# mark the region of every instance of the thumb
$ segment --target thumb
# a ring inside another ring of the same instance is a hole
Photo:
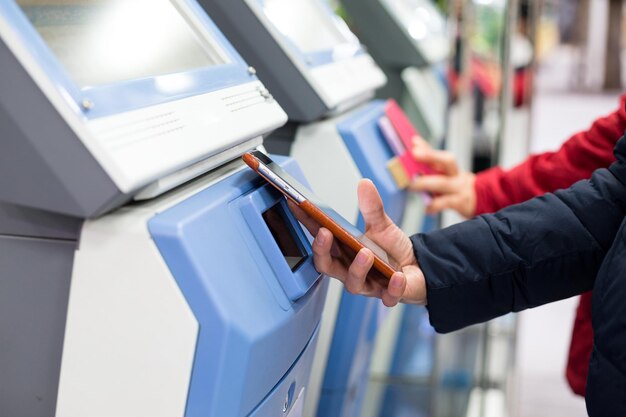
[[[372,181],[368,179],[364,179],[359,182],[357,191],[360,211],[363,216],[366,230],[382,230],[388,226],[391,220],[385,213],[383,203],[379,193]]]

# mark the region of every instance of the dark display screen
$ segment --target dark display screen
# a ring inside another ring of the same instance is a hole
[[[293,272],[298,267],[307,256],[307,253],[300,243],[295,231],[287,218],[285,211],[280,202],[275,205],[263,213],[263,218],[287,263]]]

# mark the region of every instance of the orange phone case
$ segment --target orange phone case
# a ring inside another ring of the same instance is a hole
[[[333,235],[352,250],[355,255],[363,248],[365,247],[362,243],[348,232],[314,204],[307,200],[299,205],[305,212],[314,219],[322,226],[330,230]],[[397,271],[379,257],[374,254],[374,268],[381,273],[388,280]]]

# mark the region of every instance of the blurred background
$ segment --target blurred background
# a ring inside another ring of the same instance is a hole
[[[509,168],[524,160],[530,154],[554,150],[575,133],[588,128],[594,120],[617,110],[623,86],[624,70],[622,47],[624,40],[623,2],[619,0],[498,0],[378,1],[407,21],[403,24],[411,36],[423,43],[422,61],[413,62],[381,45],[392,45],[384,21],[371,21],[367,10],[371,1],[331,1],[331,5],[346,21],[387,75],[389,83],[380,93],[380,97],[393,97],[402,105],[424,137],[433,145],[453,151],[462,167],[476,172],[498,165]],[[565,371],[578,297],[503,318],[450,335],[436,335],[429,326],[426,309],[406,306],[393,312],[378,335],[363,416],[515,416],[519,417],[562,416],[587,416],[583,397],[575,395],[566,382]],[[449,54],[438,60],[434,37],[446,38]],[[446,213],[434,223],[444,226],[461,220],[455,213]],[[435,16],[425,3],[435,7],[439,16]],[[439,92],[433,85],[444,86]]]

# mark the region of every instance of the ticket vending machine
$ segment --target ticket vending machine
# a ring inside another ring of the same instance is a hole
[[[189,0],[46,1],[10,0],[0,4],[0,321],[0,415],[31,417],[118,417],[301,416],[327,287],[313,266],[309,239],[287,209],[284,199],[237,158],[242,152],[261,146],[262,136],[287,121],[285,113],[200,7]],[[301,181],[306,179],[293,159],[283,158],[278,162]]]
[[[372,179],[381,192],[387,210],[395,221],[402,222],[408,194],[395,183],[386,165],[394,155],[382,135],[378,122],[385,114],[386,103],[382,101],[369,101],[385,82],[385,76],[341,18],[336,15],[324,0],[199,0],[201,4],[251,65],[255,67],[260,78],[287,112],[290,121],[286,127],[272,134],[265,144],[273,152],[291,155],[299,162],[315,193],[353,223],[364,227],[359,215],[356,191],[358,181],[365,177]],[[379,301],[349,295],[340,284],[332,282],[325,309],[319,344],[304,415],[312,417],[356,416],[360,414],[375,335],[386,311]]]
[[[389,81],[387,85],[380,93],[385,97],[392,97],[399,101],[422,135],[434,144],[439,144],[445,133],[445,120],[448,98],[446,86],[446,65],[451,43],[446,21],[431,0],[343,0],[342,3],[350,16],[351,22],[377,63],[382,67]]]

